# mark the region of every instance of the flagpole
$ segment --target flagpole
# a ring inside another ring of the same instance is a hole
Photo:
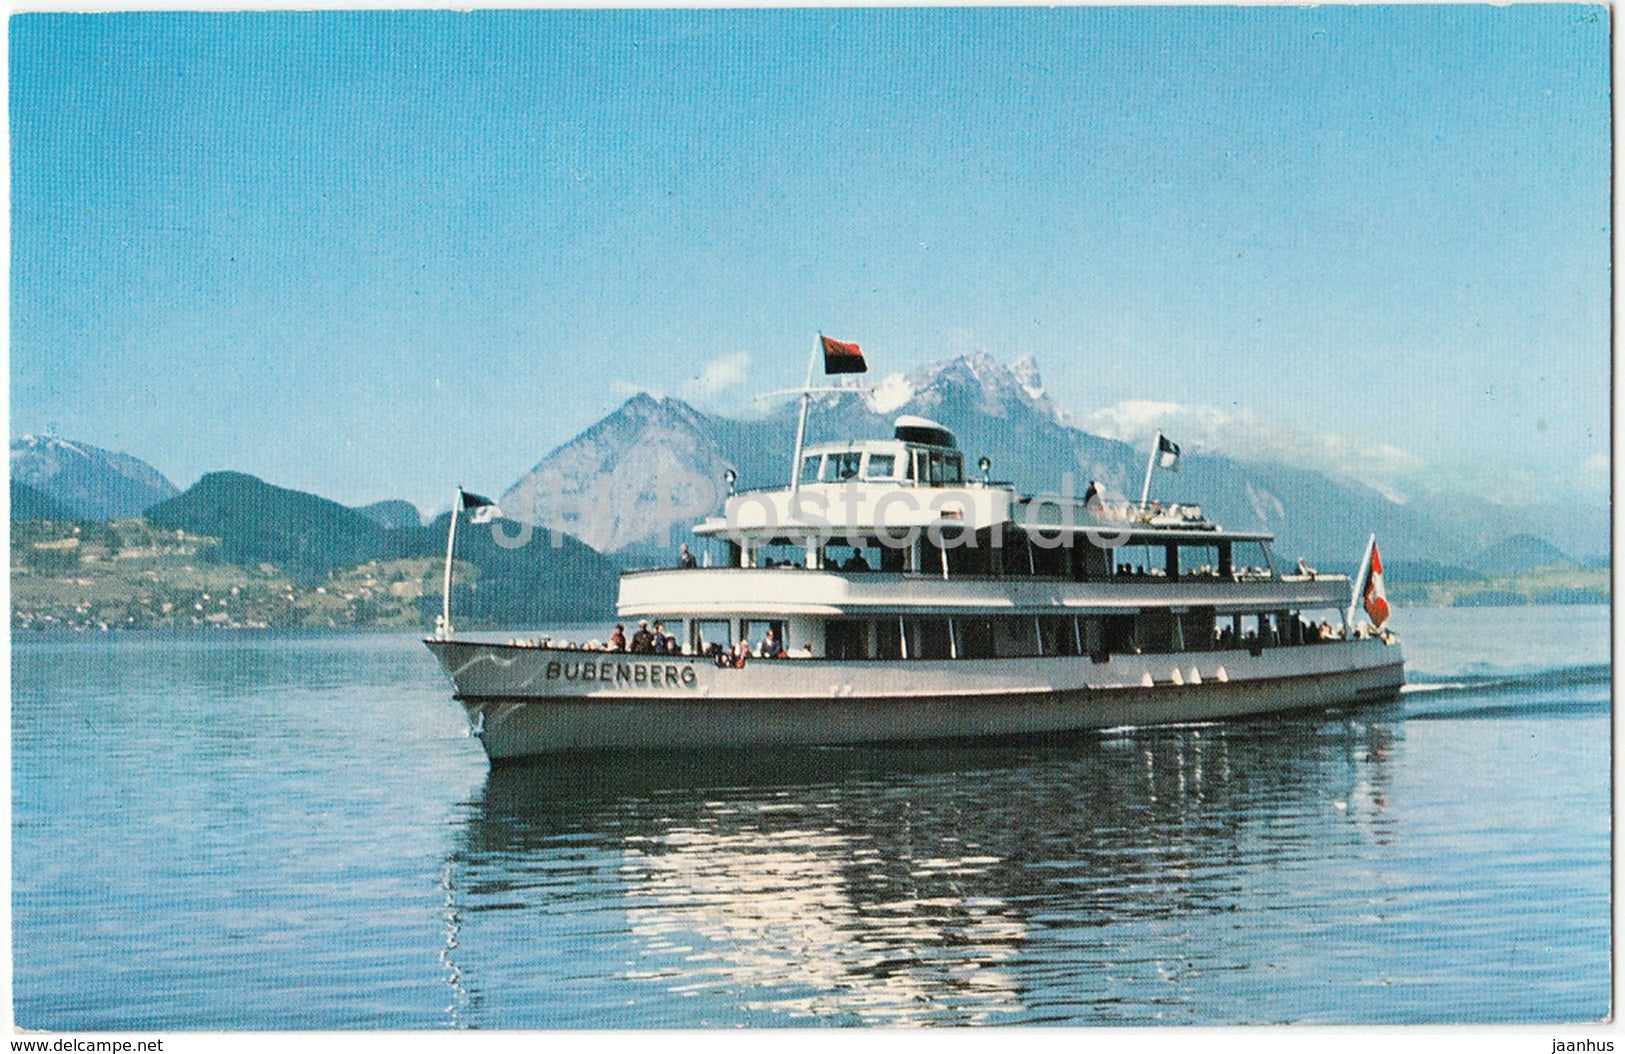
[[[1347,632],[1352,632],[1355,609],[1364,586],[1364,581],[1368,573],[1375,545],[1375,533],[1369,539],[1358,571],[1352,584],[1350,599],[1344,621]]]
[[[820,332],[820,342],[816,344],[810,358],[805,382],[801,395],[801,402],[790,476],[790,487],[792,499],[799,493],[800,464],[802,457],[813,377],[822,340]]]
[[[1162,433],[1158,431],[1153,440],[1151,453],[1147,467],[1140,505],[1140,509],[1143,513],[1148,505],[1149,488],[1154,467],[1161,447]]]
[[[463,501],[463,490],[459,484],[451,511],[443,583],[443,597],[440,636],[449,638],[452,633],[450,606],[450,592],[452,580],[454,544],[458,517]]]

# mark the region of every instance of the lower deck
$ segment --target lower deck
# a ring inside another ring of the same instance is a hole
[[[776,658],[893,661],[1002,659],[1087,656],[1102,663],[1114,655],[1167,654],[1307,646],[1335,642],[1345,637],[1344,627],[1288,609],[1270,612],[1222,613],[1215,607],[1172,608],[1161,606],[1110,614],[903,614],[691,616],[671,615],[617,624],[633,651],[692,656],[713,656],[720,652],[758,658]],[[565,646],[590,652],[627,650],[610,644],[613,633],[603,638],[569,642]],[[639,627],[648,627],[654,643],[641,645],[636,640]],[[563,642],[533,641],[558,646]]]

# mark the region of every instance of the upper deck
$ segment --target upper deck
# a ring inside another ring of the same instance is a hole
[[[745,557],[730,564],[753,567],[751,551],[774,545],[805,546],[830,537],[900,545],[910,533],[928,532],[937,545],[953,547],[955,540],[1008,528],[1053,541],[1070,535],[1086,537],[1103,548],[1139,545],[1229,545],[1272,541],[1268,532],[1227,531],[1203,517],[1199,505],[1148,502],[1140,505],[1108,499],[1091,483],[1080,497],[1065,482],[1060,492],[1032,495],[1019,494],[1010,483],[991,480],[986,457],[979,463],[980,478],[967,478],[961,454],[947,428],[922,418],[901,417],[893,439],[819,444],[804,452],[796,479],[787,487],[730,493],[721,516],[708,518],[694,529],[701,538],[727,538]]]
[[[833,616],[905,611],[916,614],[1053,614],[1112,615],[1155,608],[1175,611],[1209,608],[1235,613],[1341,608],[1349,599],[1349,581],[1345,576],[1256,574],[1249,571],[1223,578],[1212,572],[1173,579],[1150,573],[1128,573],[1080,582],[1048,577],[943,576],[919,573],[816,571],[783,566],[771,568],[713,568],[629,572],[622,576],[618,609],[622,617],[686,614],[789,615]]]
[[[1082,498],[1070,493],[1028,495],[990,477],[986,458],[977,466],[982,478],[965,479],[962,456],[947,429],[923,419],[903,418],[893,439],[820,444],[807,450],[797,479],[788,487],[730,494],[722,514],[698,525],[696,535],[724,545],[701,569],[630,572],[621,579],[620,609],[623,616],[682,612],[838,615],[886,611],[1108,614],[1149,609],[1221,609],[1233,613],[1340,607],[1348,601],[1349,580],[1306,571],[1283,576],[1274,565],[1269,532],[1226,530],[1202,516],[1199,506],[1107,501],[1091,483]]]

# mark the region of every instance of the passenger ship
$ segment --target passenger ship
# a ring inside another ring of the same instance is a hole
[[[694,529],[718,557],[701,566],[627,572],[620,580],[618,611],[623,624],[654,623],[679,642],[674,654],[627,653],[542,641],[484,642],[452,635],[449,615],[428,644],[450,676],[474,732],[493,761],[563,751],[790,746],[1069,733],[1092,729],[1198,722],[1371,703],[1396,698],[1404,681],[1402,650],[1391,634],[1354,623],[1354,584],[1347,576],[1276,567],[1268,533],[1222,529],[1193,506],[1105,499],[1100,495],[1026,495],[989,478],[987,458],[970,477],[951,432],[933,421],[904,416],[889,439],[821,444],[796,452],[797,471],[787,488],[729,493],[721,513]],[[1367,580],[1373,543],[1355,581]]]

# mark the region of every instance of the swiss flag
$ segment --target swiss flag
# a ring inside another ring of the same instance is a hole
[[[1383,581],[1383,574],[1380,554],[1373,542],[1369,573],[1364,587],[1363,602],[1364,609],[1378,628],[1382,627],[1390,616],[1390,607],[1386,599]]]
[[[859,344],[836,341],[831,338],[820,336],[825,362],[825,371],[826,375],[866,372],[867,368]]]

